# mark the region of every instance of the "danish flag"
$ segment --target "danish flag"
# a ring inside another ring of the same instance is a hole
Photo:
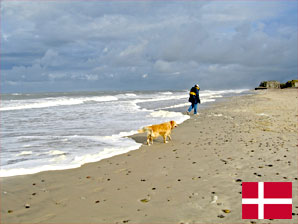
[[[292,219],[292,182],[242,182],[242,219]]]

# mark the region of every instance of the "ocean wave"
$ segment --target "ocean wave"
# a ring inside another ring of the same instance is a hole
[[[21,111],[23,116],[15,117],[15,111],[2,113],[7,117],[4,124],[9,132],[14,126],[12,137],[4,138],[7,150],[2,156],[2,161],[10,160],[15,155],[20,162],[8,163],[1,167],[0,176],[11,176],[29,174],[47,170],[59,170],[78,167],[87,162],[93,162],[139,148],[140,144],[127,137],[137,133],[137,130],[145,126],[174,120],[179,124],[191,117],[178,112],[167,111],[167,109],[182,107],[186,110],[190,103],[188,102],[189,90],[178,92],[130,92],[107,93],[99,95],[84,95],[72,94],[71,96],[46,94],[46,98],[36,98],[12,100],[7,99],[1,102],[1,110],[15,110],[52,107],[46,111],[32,110]],[[240,93],[247,90],[237,90],[215,91],[204,90],[199,92],[202,103],[214,101],[228,93]],[[66,106],[62,110],[58,110],[55,106]],[[25,134],[23,127],[29,127]],[[54,112],[55,116],[44,112]],[[76,104],[81,106],[69,107]],[[21,120],[24,126],[19,125]],[[12,151],[16,149],[20,151]]]
[[[138,95],[131,93],[127,93],[123,95],[126,95],[124,96],[132,97],[136,97]]]
[[[117,155],[121,154],[134,150],[138,149],[142,144],[136,142],[132,140],[130,140],[130,144],[131,143],[129,146],[119,147],[106,148],[102,151],[100,153],[94,154],[87,154],[79,156],[77,156],[74,158],[74,162],[80,164],[84,164],[92,162],[94,162]]]
[[[174,93],[172,92],[166,91],[168,92],[160,92],[160,94],[167,95],[172,95]]]
[[[190,105],[190,103],[182,103],[184,104],[179,104],[171,106],[160,108],[159,110],[174,109],[175,108],[186,107]]]
[[[170,106],[166,107],[159,108],[158,110],[174,109],[177,108],[185,107],[189,107],[190,105],[189,101],[188,103],[184,103]],[[221,96],[217,96],[209,99],[204,98],[202,100],[201,98],[201,103],[213,102],[216,100],[212,98],[218,98]]]
[[[47,153],[50,155],[62,155],[67,154],[65,152],[58,150],[52,150]]]
[[[159,94],[154,97],[147,98],[135,99],[133,102],[137,104],[138,103],[154,102],[161,101],[171,100],[184,99],[188,100],[189,94],[188,90],[184,92],[180,92],[179,95],[174,94],[171,92],[159,92]],[[241,93],[249,90],[247,89],[238,89],[236,90],[218,90],[220,91],[204,90],[200,91],[200,98],[206,98],[202,101],[205,102],[209,102],[211,101],[207,101],[211,98],[220,98],[224,96],[224,94],[233,93]],[[161,95],[163,96],[158,96]]]
[[[151,112],[149,116],[154,117],[169,118],[169,120],[172,119],[170,120],[175,120],[177,124],[181,124],[182,123],[186,120],[190,118],[188,115],[184,115],[180,112],[172,112],[163,110],[159,110],[157,111]]]
[[[152,102],[161,101],[180,99],[185,99],[183,98],[187,99],[188,98],[188,94],[182,94],[184,95],[171,96],[163,97],[165,96],[161,97],[158,97],[146,99],[137,99],[132,102],[135,103],[137,104],[138,103]]]
[[[93,96],[95,97],[91,97],[69,98],[62,97],[56,98],[47,98],[40,100],[41,99],[35,100],[12,100],[8,102],[6,102],[3,106],[3,101],[0,110],[1,111],[17,110],[30,109],[44,108],[62,106],[75,105],[82,104],[88,102],[101,102],[114,101],[118,100],[118,98],[114,96]]]
[[[137,149],[143,144],[137,143],[133,140],[129,138],[124,138],[121,144],[116,145],[118,146],[111,147],[107,147],[103,148],[100,152],[89,153],[81,155],[65,156],[67,155],[57,154],[58,156],[51,159],[47,159],[47,165],[38,165],[32,164],[32,161],[31,161],[23,165],[27,168],[16,168],[14,163],[14,166],[0,169],[0,177],[7,177],[12,176],[32,174],[44,171],[55,170],[62,170],[76,168],[81,166],[84,164],[92,162],[96,162],[106,158],[121,154]],[[30,166],[34,166],[31,169]]]
[[[133,131],[122,132],[108,136],[78,136],[80,135],[66,136],[70,139],[79,139],[92,141],[102,143],[100,144],[104,144],[112,146],[127,146],[127,143],[130,144],[130,141],[128,142],[123,138],[139,133],[135,130],[131,130]]]
[[[155,117],[163,117],[170,118],[180,116],[181,113],[177,112],[173,112],[162,110],[157,110],[159,111],[155,111],[149,114],[151,115],[148,116]]]
[[[21,151],[20,153],[15,156],[23,156],[32,155],[33,152],[31,151]]]
[[[53,158],[48,161],[52,162],[61,162],[66,160],[68,158],[64,155],[60,155],[58,156]]]

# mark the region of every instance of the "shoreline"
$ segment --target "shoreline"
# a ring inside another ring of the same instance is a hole
[[[202,111],[209,110],[213,107],[217,105],[223,104],[223,103],[231,101],[236,97],[247,97],[259,94],[262,94],[262,92],[254,91],[256,90],[250,89],[252,90],[248,90],[244,91],[247,93],[243,94],[241,92],[241,95],[228,96],[220,98],[215,101],[211,102],[207,102],[206,105],[198,104],[198,117]],[[138,143],[142,144],[138,149],[145,145],[146,147],[146,140],[147,142],[146,134],[141,134],[137,133],[129,136],[125,136],[125,137],[133,139],[136,143]],[[178,108],[167,110],[170,112],[179,112],[183,114],[183,115],[187,115],[186,111],[188,108],[190,104],[189,102],[189,105],[185,107],[181,107],[179,111]],[[194,115],[194,113],[193,115],[194,110],[192,110],[189,116],[191,116],[178,125],[178,127],[190,119],[192,119]],[[163,142],[160,139],[162,138],[158,136],[159,142]]]
[[[134,149],[129,149],[119,152],[112,152],[107,156],[104,155],[103,158],[101,158],[97,160],[85,162],[81,164],[74,164],[70,166],[65,166],[61,165],[61,166],[44,165],[41,167],[32,168],[28,169],[26,168],[22,168],[8,169],[10,170],[3,169],[3,174],[0,178],[2,178],[20,176],[36,174],[41,172],[54,171],[58,171],[72,169],[80,168],[82,166],[89,163],[98,162],[104,159],[106,159],[110,158],[114,156],[123,154],[133,150],[138,150],[141,146],[142,145],[137,146],[137,145],[129,147]],[[221,98],[217,98],[215,101],[209,102],[204,103],[199,105],[200,110],[208,109],[211,106],[216,103],[228,100],[234,96],[225,96]],[[156,111],[163,111],[171,113],[173,112],[182,113],[182,115],[186,115],[188,116],[185,111],[187,110],[188,106],[184,106],[186,107],[180,107],[168,109],[160,109]],[[134,139],[130,137],[138,134],[130,134],[128,133],[138,132],[135,130],[124,131],[128,135],[123,135],[123,132],[118,133],[110,136],[120,136],[120,138],[128,138],[133,140]],[[252,90],[246,90],[239,89],[240,93],[233,93],[236,94],[247,95],[252,94],[250,93],[254,91]],[[20,170],[22,170],[22,174],[19,174]],[[172,119],[169,117],[168,122]],[[224,91],[228,91],[229,93],[229,90],[222,90]],[[134,142],[138,144],[140,142]],[[188,117],[186,120],[189,119]],[[13,175],[10,174],[13,173]]]
[[[85,164],[78,168],[56,171],[46,171],[35,174],[1,178],[1,223],[62,223],[71,222],[84,223],[88,222],[101,223],[139,223],[218,222],[241,222],[241,181],[293,181],[293,212],[297,213],[297,105],[292,103],[297,101],[297,89],[265,91],[261,94],[238,96],[234,96],[223,102],[216,102],[206,108],[199,110],[199,116],[192,116],[172,131],[173,141],[163,145],[161,138],[156,139],[152,146],[143,145],[138,149],[96,162]],[[138,134],[131,137],[137,142],[142,143],[146,141],[146,134]],[[272,220],[271,222],[286,223],[286,220]],[[31,208],[25,208],[24,204],[29,204]],[[223,213],[226,208],[231,213]],[[297,214],[291,221],[297,220]]]

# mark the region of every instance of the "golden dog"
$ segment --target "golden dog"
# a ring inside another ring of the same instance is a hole
[[[174,121],[169,121],[171,122],[167,122],[160,124],[153,125],[151,126],[147,126],[137,131],[140,133],[144,133],[147,132],[147,144],[150,145],[150,141],[152,145],[153,143],[153,139],[156,138],[161,135],[163,137],[164,141],[164,143],[167,143],[167,137],[169,137],[169,140],[173,140],[172,139],[170,135],[173,128],[177,127],[177,123]]]

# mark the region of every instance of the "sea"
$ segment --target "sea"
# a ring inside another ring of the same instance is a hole
[[[2,94],[0,111],[1,119],[1,149],[0,156],[1,162],[0,177],[4,177],[30,174],[50,170],[61,170],[79,167],[86,163],[93,162],[138,149],[142,145],[127,137],[137,133],[137,130],[145,126],[174,120],[179,124],[190,118],[185,112],[190,105],[188,101],[189,90],[181,91],[118,91],[54,93],[40,93],[26,94],[20,93]],[[199,109],[230,96],[247,94],[251,91],[245,89],[223,90],[218,91],[208,90],[200,91],[201,102]]]

